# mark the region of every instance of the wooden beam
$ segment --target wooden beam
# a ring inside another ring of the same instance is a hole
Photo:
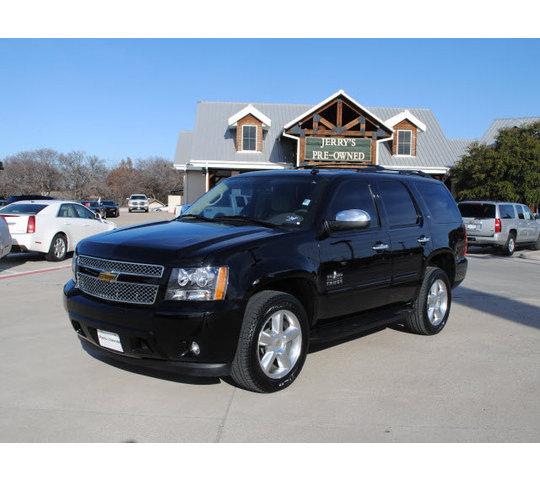
[[[360,117],[357,118],[351,121],[345,125],[343,127],[344,130],[348,130],[352,128],[360,123],[361,119]]]
[[[337,125],[338,127],[342,127],[343,125],[343,103],[341,99],[337,101]]]
[[[329,129],[331,129],[331,130],[335,128],[335,125],[330,122],[324,118],[322,117],[321,116],[319,121]]]

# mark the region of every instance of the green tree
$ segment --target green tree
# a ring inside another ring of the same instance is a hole
[[[537,209],[540,202],[540,121],[518,127],[502,129],[493,145],[486,145],[474,143],[470,146],[467,153],[450,171],[452,186],[458,200],[473,199],[489,199],[524,203]]]

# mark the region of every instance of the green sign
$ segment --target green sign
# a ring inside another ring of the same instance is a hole
[[[350,163],[361,162],[371,162],[371,140],[364,138],[346,138],[324,137],[306,137],[305,160],[321,161]]]

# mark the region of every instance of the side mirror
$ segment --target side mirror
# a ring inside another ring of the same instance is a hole
[[[191,206],[191,204],[184,204],[177,207],[177,216],[183,215]]]
[[[534,218],[535,220],[539,220],[540,218],[540,213],[536,213],[535,215],[534,213]]]
[[[101,220],[102,216],[101,218],[101,214],[96,212],[94,215],[94,218],[97,220]]]
[[[364,229],[370,226],[371,218],[366,211],[359,209],[342,210],[336,214],[335,220],[330,220],[328,223],[331,231],[336,231],[359,229]]]

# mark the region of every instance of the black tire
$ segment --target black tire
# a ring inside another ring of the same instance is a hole
[[[66,237],[62,234],[56,234],[53,238],[48,252],[45,257],[47,261],[54,262],[58,262],[63,260],[66,258],[68,245],[67,246],[67,241]],[[56,248],[57,242],[63,242],[63,249]]]
[[[516,236],[514,233],[510,233],[508,237],[507,241],[504,247],[502,247],[502,254],[506,256],[511,256],[514,254],[516,247]]]
[[[413,312],[408,314],[405,321],[405,325],[410,332],[423,335],[433,335],[439,333],[445,326],[450,312],[452,299],[451,290],[451,286],[448,277],[444,271],[437,267],[428,266],[426,270],[423,282],[413,306]],[[442,280],[446,286],[447,300],[447,306],[445,314],[440,322],[435,325],[429,320],[427,304],[428,300],[428,295],[432,286],[438,280]]]
[[[255,294],[249,301],[246,308],[235,357],[232,363],[231,376],[236,383],[244,389],[260,393],[271,393],[288,387],[295,379],[303,367],[309,346],[309,332],[307,315],[301,303],[293,296],[282,292],[267,290]],[[294,314],[299,321],[302,334],[301,347],[300,353],[294,365],[288,374],[278,379],[271,378],[265,374],[259,363],[259,348],[258,341],[260,332],[271,315],[280,310],[288,310]]]
[[[132,209],[128,209],[129,213],[132,213]]]
[[[533,248],[536,250],[540,250],[540,233]]]

